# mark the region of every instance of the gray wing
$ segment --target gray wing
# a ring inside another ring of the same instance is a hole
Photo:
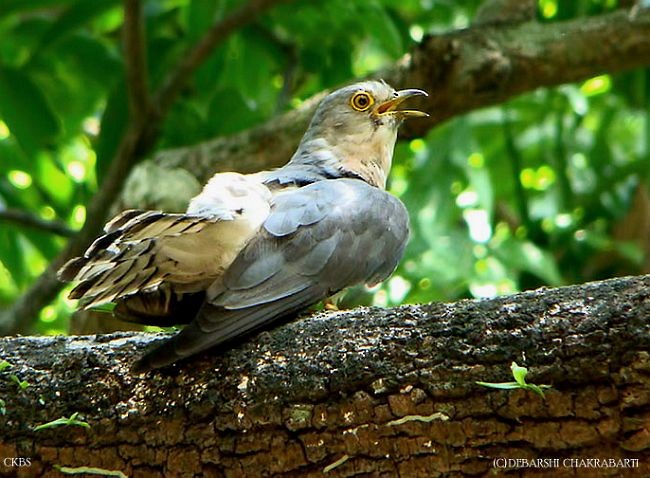
[[[361,282],[375,284],[385,279],[393,272],[401,257],[408,238],[408,214],[401,202],[386,192],[354,179],[337,179],[317,182],[301,188],[279,193],[274,198],[274,205],[259,234],[245,247],[226,272],[222,280],[212,286],[208,292],[208,299],[193,322],[170,341],[146,356],[138,366],[139,370],[157,368],[248,333],[271,322],[303,309],[344,288]]]

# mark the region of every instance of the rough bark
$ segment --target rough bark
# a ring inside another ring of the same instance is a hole
[[[558,459],[559,468],[512,470],[521,476],[650,476],[650,275],[555,289],[545,289],[489,300],[319,313],[261,334],[221,355],[204,356],[168,371],[139,376],[129,374],[129,364],[158,336],[138,333],[72,337],[21,337],[0,339],[0,356],[13,366],[0,374],[0,396],[5,400],[6,414],[0,417],[0,457],[30,457],[30,467],[8,467],[0,459],[0,473],[29,476],[54,476],[53,466],[89,466],[121,471],[128,476],[419,476],[456,476],[497,472],[495,458]],[[553,385],[544,398],[524,390],[502,391],[479,387],[474,381],[510,381],[509,365],[513,360],[530,368],[529,382]],[[578,468],[563,465],[565,459],[636,459],[637,468]],[[71,426],[34,431],[33,426],[75,413],[90,424],[90,428]],[[21,390],[10,374],[30,384]]]
[[[501,103],[519,94],[539,88],[583,80],[604,73],[614,73],[650,65],[650,9],[637,9],[634,14],[627,10],[620,10],[613,13],[561,22],[483,23],[470,28],[427,37],[393,68],[377,73],[375,77],[383,78],[395,87],[418,87],[428,91],[431,95],[419,105],[431,115],[426,119],[410,122],[403,127],[404,137],[420,136],[447,119],[482,107]],[[274,118],[257,127],[229,137],[222,137],[192,146],[159,152],[153,160],[168,168],[184,167],[203,182],[217,171],[250,172],[283,165],[292,154],[318,102],[323,97],[322,93],[295,110]]]

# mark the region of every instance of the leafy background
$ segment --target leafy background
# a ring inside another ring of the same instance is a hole
[[[396,274],[382,287],[369,291],[358,289],[347,297],[348,303],[373,303],[381,305],[500,295],[543,285],[556,286],[624,274],[649,272],[648,227],[638,220],[639,211],[648,215],[648,155],[650,78],[644,69],[615,76],[600,76],[581,83],[536,91],[503,104],[450,120],[424,137],[399,143],[389,189],[407,204],[414,231],[404,259]],[[74,231],[84,223],[87,202],[98,188],[127,120],[128,112],[120,37],[123,14],[120,0],[3,0],[0,18],[0,210],[21,210],[48,221],[58,221]],[[294,106],[315,93],[371,73],[395,62],[425,35],[469,26],[481,1],[417,0],[302,1],[273,9],[259,21],[230,37],[202,66],[169,114],[157,145],[158,151],[244,130]],[[151,0],[144,2],[150,79],[154,88],[178,58],[212,23],[241,2],[230,0]],[[9,305],[29,286],[64,245],[66,237],[0,220],[0,308]],[[619,7],[616,0],[539,0],[539,20],[548,22],[601,13]],[[57,301],[42,310],[34,333],[63,333],[75,304],[65,299],[65,290]]]

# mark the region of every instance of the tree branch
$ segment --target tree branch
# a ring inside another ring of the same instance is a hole
[[[429,118],[405,123],[401,137],[420,137],[437,125],[451,118],[482,107],[498,104],[522,93],[545,87],[583,80],[605,73],[613,73],[650,66],[650,9],[644,9],[631,16],[627,10],[562,22],[540,23],[534,21],[513,24],[479,25],[466,29],[427,37],[393,68],[377,73],[374,77],[383,78],[397,88],[416,87],[426,89],[431,94],[418,105],[430,114]],[[251,172],[283,165],[294,151],[323,92],[295,110],[274,118],[259,126],[229,137],[221,137],[195,145],[157,153],[153,160],[166,167],[183,167],[204,181],[217,171]]]
[[[141,121],[136,121],[137,116],[132,119],[123,136],[103,182],[87,208],[87,220],[79,233],[72,238],[61,253],[51,262],[46,270],[22,296],[7,310],[0,315],[0,335],[8,335],[29,331],[32,325],[37,319],[39,310],[53,300],[63,286],[56,278],[56,272],[69,258],[81,255],[87,247],[98,234],[105,222],[112,203],[116,198],[128,174],[139,159],[150,150],[157,138],[159,128],[169,107],[175,101],[182,86],[210,52],[215,47],[237,28],[255,20],[259,14],[284,0],[251,0],[248,4],[236,10],[215,25],[180,62],[157,93],[153,95],[153,104]],[[135,28],[139,23],[139,14],[132,11],[138,2],[129,0],[126,4],[130,27]],[[136,108],[142,99],[137,97],[144,86],[144,81],[139,79],[129,95]],[[126,60],[127,70],[134,74],[143,68],[143,58]],[[137,43],[141,40],[137,32],[124,35],[130,42]],[[139,115],[144,110],[137,110]]]
[[[49,472],[53,466],[97,466],[135,476],[172,476],[179,474],[226,476],[322,476],[324,468],[336,468],[335,476],[416,476],[493,474],[495,458],[637,459],[637,469],[617,470],[617,476],[649,476],[650,378],[650,276],[622,278],[565,288],[539,290],[490,300],[318,313],[262,334],[219,356],[203,356],[170,370],[135,376],[128,371],[131,364],[158,336],[132,332],[104,336],[0,338],[0,356],[12,365],[0,375],[0,395],[5,401],[6,414],[0,414],[0,457],[31,457],[30,476]],[[478,386],[475,382],[511,382],[510,362],[529,367],[528,383],[553,385],[544,399],[526,390],[499,391]],[[33,426],[77,413],[91,428],[71,427],[34,431]],[[576,471],[559,466],[544,476],[556,476]],[[30,385],[21,390],[11,375]]]
[[[0,221],[10,222],[22,227],[27,227],[43,231],[65,237],[70,237],[76,234],[76,231],[63,222],[46,220],[27,212],[11,208],[9,208],[0,210]]]

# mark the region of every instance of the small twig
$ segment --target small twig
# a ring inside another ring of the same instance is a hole
[[[129,98],[129,105],[132,121],[138,123],[147,116],[150,106],[150,98],[147,60],[145,50],[145,39],[141,0],[124,0],[124,7],[123,43],[125,64],[126,81]]]
[[[0,222],[9,222],[21,226],[39,230],[65,237],[72,237],[77,231],[69,227],[64,222],[46,220],[39,217],[28,212],[16,209],[9,208],[7,209],[0,210]]]
[[[187,82],[189,78],[216,46],[236,30],[250,23],[262,13],[274,6],[288,0],[250,0],[249,2],[231,13],[213,26],[183,57],[182,61],[168,75],[157,92],[154,96],[153,104],[159,116],[164,116],[182,88]]]
[[[278,114],[285,110],[295,90],[296,78],[295,79],[299,66],[299,59],[296,47],[293,45],[287,49],[287,58],[285,67],[282,74],[283,80],[282,88],[278,95],[275,110]]]
[[[512,169],[512,180],[515,197],[521,223],[530,230],[531,225],[531,221],[529,213],[529,204],[527,194],[521,182],[520,176],[523,168],[523,161],[520,152],[515,143],[511,127],[511,121],[508,107],[504,108],[504,112],[502,126],[505,148],[510,158]]]
[[[299,69],[300,63],[298,48],[295,42],[282,38],[269,28],[261,25],[256,25],[255,29],[267,42],[272,44],[280,50],[285,58],[285,62],[282,74],[283,83],[277,98],[275,108],[275,113],[278,114],[283,112],[288,104],[292,96],[296,86],[296,76]]]
[[[564,119],[566,112],[566,99],[562,103],[563,107],[557,110],[555,114],[555,147],[551,158],[557,177],[560,201],[560,211],[569,211],[573,210],[573,189],[569,177],[569,166],[567,158],[569,154],[566,147],[567,140],[565,130]],[[573,133],[575,133],[575,127],[580,119],[578,114],[574,114],[574,126]]]
[[[537,8],[537,0],[485,0],[478,9],[473,21],[473,25],[523,22],[535,19]]]

